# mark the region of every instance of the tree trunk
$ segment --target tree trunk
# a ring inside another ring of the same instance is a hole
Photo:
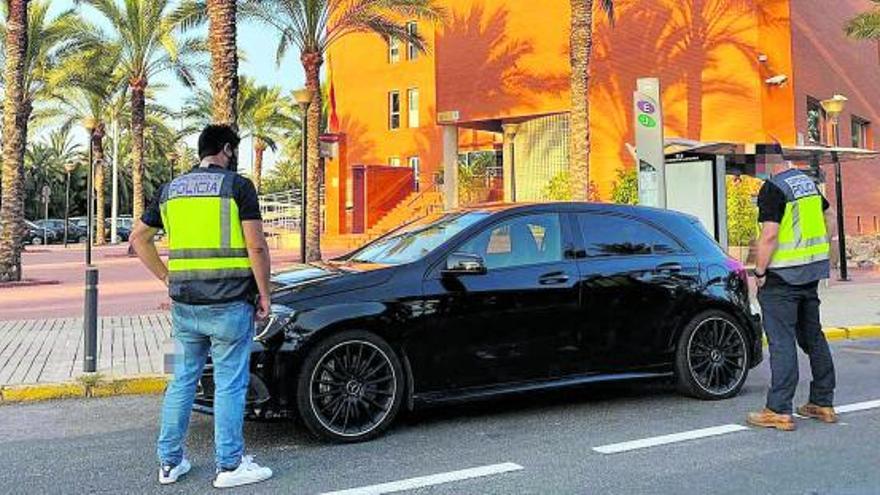
[[[237,130],[238,64],[236,42],[236,0],[207,0],[207,6],[210,22],[208,35],[211,54],[212,66],[211,84],[213,96],[213,119],[215,123],[231,125]]]
[[[105,164],[103,144],[103,140],[105,133],[105,125],[99,122],[91,134],[91,142],[94,164],[94,176],[93,180],[95,192],[96,203],[94,220],[95,222],[95,232],[94,245],[105,245],[105,205],[106,203],[104,182],[105,178],[104,169]]]
[[[590,184],[589,168],[590,148],[589,85],[590,79],[589,70],[592,48],[592,24],[593,0],[571,0],[570,53],[571,76],[570,85],[571,110],[569,125],[569,164],[572,180],[572,198],[577,201],[584,201],[588,199]]]
[[[6,24],[5,56],[6,60],[4,71],[5,91],[3,121],[3,138],[2,205],[0,205],[0,282],[21,280],[22,275],[21,262],[24,205],[23,200],[23,161],[27,135],[27,123],[28,113],[26,109],[24,81],[25,57],[28,42],[27,9],[29,0],[8,0],[7,5],[8,12]]]
[[[320,239],[321,230],[320,197],[321,172],[319,150],[319,142],[321,111],[320,68],[324,60],[320,53],[306,53],[301,54],[301,59],[306,75],[306,87],[312,92],[312,99],[308,108],[306,125],[307,131],[306,151],[307,155],[307,177],[306,192],[308,204],[306,214],[307,229],[306,238],[306,261],[317,261],[321,260]]]
[[[257,192],[260,193],[261,189],[261,180],[263,157],[267,146],[261,138],[254,137],[254,152],[255,156],[253,170],[253,182]]]
[[[143,79],[131,82],[131,122],[132,144],[132,168],[131,172],[132,180],[132,207],[134,219],[139,219],[143,213],[144,205],[143,177],[144,171],[144,139],[145,117],[145,90],[147,83]]]

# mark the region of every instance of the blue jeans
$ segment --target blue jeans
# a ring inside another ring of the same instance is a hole
[[[766,403],[768,409],[780,414],[792,414],[792,402],[799,379],[798,362],[796,344],[809,356],[812,378],[810,386],[809,402],[819,406],[832,407],[836,383],[833,359],[820,322],[820,303],[816,286],[793,286],[780,282],[768,283],[758,293],[758,299],[762,309],[765,330],[769,341],[771,384]]]
[[[254,307],[245,301],[213,305],[191,305],[174,303],[172,307],[173,336],[175,341],[174,377],[165,392],[157,451],[160,463],[171,465],[179,464],[184,456],[184,446],[197,384],[209,354],[212,358],[215,391],[214,398],[215,456],[218,469],[235,469],[239,464],[244,451],[243,431],[244,409],[249,380],[249,365],[254,327]]]

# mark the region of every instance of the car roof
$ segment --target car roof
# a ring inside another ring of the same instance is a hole
[[[552,210],[563,212],[570,212],[587,211],[603,213],[613,213],[661,220],[665,217],[692,217],[680,212],[658,208],[632,205],[625,205],[610,203],[582,202],[564,202],[522,203],[494,202],[462,207],[457,210],[464,212],[483,212],[494,213],[512,211],[523,213]]]

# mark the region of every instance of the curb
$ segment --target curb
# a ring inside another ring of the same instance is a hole
[[[163,393],[170,377],[163,375],[148,375],[124,377],[116,377],[106,380],[99,374],[82,377],[75,381],[56,383],[47,383],[0,386],[0,405],[7,404],[69,398],[79,398],[106,397],[124,395],[146,395]]]
[[[57,399],[107,397],[125,395],[150,395],[163,393],[170,377],[166,375],[145,375],[124,377],[116,377],[106,380],[99,374],[83,376],[74,382],[10,385],[0,387],[0,405]],[[880,324],[848,327],[825,327],[823,331],[828,341],[856,340],[880,338]],[[766,346],[766,335],[763,342]]]

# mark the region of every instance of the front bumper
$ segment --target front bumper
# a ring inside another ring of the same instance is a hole
[[[195,411],[209,414],[213,414],[214,402],[214,391],[215,387],[213,371],[213,365],[207,364],[198,383],[196,395],[193,407]],[[249,377],[249,383],[246,398],[246,410],[251,414],[259,412],[265,404],[269,402],[271,397],[267,384],[260,376],[252,372]]]

